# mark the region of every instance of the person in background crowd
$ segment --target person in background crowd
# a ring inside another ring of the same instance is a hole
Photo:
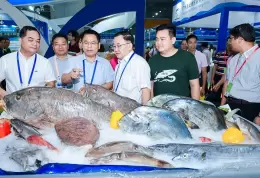
[[[158,52],[157,48],[156,50],[156,45],[154,43],[153,46],[149,53],[150,57],[151,57],[155,56]]]
[[[63,84],[62,83],[61,78],[63,73],[69,68],[70,68],[68,64],[68,59],[72,56],[68,55],[68,48],[69,48],[68,44],[68,40],[67,36],[63,34],[57,33],[52,38],[52,45],[55,55],[49,59],[55,72],[56,80],[56,87],[58,88],[62,87],[63,88],[69,88],[69,85]]]
[[[100,48],[98,52],[98,56],[103,57],[101,58],[106,58],[105,48],[103,44],[102,45],[101,43]]]
[[[109,50],[106,54],[106,57],[104,57],[108,60],[112,60],[110,59],[116,58],[116,57],[113,50],[113,46],[111,45],[109,46]]]
[[[11,51],[9,47],[10,45],[10,40],[7,38],[5,38],[4,46],[3,51],[4,55],[7,54],[11,53]]]
[[[115,70],[118,63],[118,58],[116,56],[109,61],[113,69],[114,70]]]
[[[4,50],[4,45],[5,41],[4,38],[0,37],[0,58],[4,55],[3,48]]]
[[[74,54],[81,52],[80,51],[78,44],[78,40],[79,36],[78,32],[74,30],[70,30],[72,31],[69,31],[67,36],[69,41],[69,52],[72,52]]]
[[[225,79],[225,72],[227,65],[227,61],[231,58],[233,53],[232,52],[231,45],[227,41],[226,50],[225,52],[218,52],[216,55],[216,56],[213,61],[214,65],[213,70],[212,68],[211,82],[211,86],[212,94],[206,99],[213,102],[220,102],[221,100],[221,96]]]
[[[225,99],[223,99],[221,104],[223,105],[226,98],[226,102],[230,107],[232,109],[239,108],[241,111],[241,116],[251,121],[252,121],[259,115],[260,109],[260,61],[259,59],[260,55],[260,51],[259,46],[254,44],[256,37],[254,27],[249,24],[242,24],[233,28],[230,33],[229,41],[231,45],[232,51],[239,52],[229,62],[226,75],[226,80],[224,86],[225,95]]]
[[[181,41],[181,49],[187,51],[188,49],[187,43],[186,39],[185,39]]]
[[[202,53],[206,56],[208,67],[207,68],[207,72],[211,71],[210,70],[210,67],[212,56],[210,51],[208,47],[208,42],[203,42],[201,43],[201,47]]]
[[[188,47],[188,51],[192,53],[195,56],[200,75],[200,84],[201,88],[200,93],[201,96],[205,96],[205,94],[208,88],[207,83],[207,69],[208,65],[207,60],[205,55],[196,49],[197,45],[197,36],[192,34],[186,38],[186,39]]]
[[[81,51],[77,53],[76,56],[83,54],[82,43],[81,36],[78,43],[78,45],[80,50]]]
[[[199,74],[198,67],[194,55],[186,51],[176,49],[173,45],[176,41],[176,27],[171,24],[164,24],[156,27],[156,47],[160,53],[149,60],[149,64],[151,69],[151,80],[153,84],[152,96],[156,96],[161,94],[165,94],[169,93],[177,95],[189,97],[190,95],[193,99],[200,100]]]
[[[145,58],[147,62],[148,62],[150,58],[150,54],[149,54],[151,49],[149,48],[151,47],[147,47],[145,51]]]
[[[105,59],[97,55],[98,51],[100,47],[100,36],[95,30],[88,29],[83,32],[81,37],[84,54],[70,58],[69,63],[70,68],[62,75],[62,83],[67,84],[73,83],[73,90],[80,93],[81,89],[86,83],[91,84],[100,85],[107,89],[111,89],[113,85],[114,72],[109,62]]]
[[[118,64],[116,68],[116,74],[114,80],[114,92],[122,96],[128,97],[140,103],[145,104],[151,97],[150,68],[148,64],[145,59],[134,52],[133,47],[134,39],[131,33],[127,31],[123,31],[115,34],[113,43],[113,48],[116,55],[118,59]]]
[[[45,58],[37,53],[39,49],[40,45],[40,34],[35,27],[29,26],[24,26],[20,31],[20,39],[21,47],[19,51],[7,54],[0,59],[0,81],[6,80],[6,91],[0,88],[0,98],[5,96],[6,94],[31,86],[44,86],[55,87],[55,76],[51,65],[49,61]]]

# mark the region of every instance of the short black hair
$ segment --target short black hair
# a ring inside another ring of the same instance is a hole
[[[124,31],[117,32],[114,36],[114,38],[119,36],[123,36],[123,39],[127,41],[130,41],[134,46],[134,38],[132,34],[128,31],[124,30]]]
[[[89,34],[94,35],[95,35],[99,43],[101,38],[99,33],[94,30],[90,29],[88,29],[86,30],[80,35],[81,41],[82,41],[85,35],[91,35]]]
[[[52,40],[52,45],[54,41],[56,38],[64,38],[68,44],[68,37],[65,35],[61,33],[56,33],[58,34],[53,35]]]
[[[41,37],[39,32],[35,27],[31,26],[25,26],[20,30],[19,37],[21,38],[25,37],[27,35],[27,31],[34,31],[38,32],[39,36]]]
[[[236,26],[232,29],[230,31],[230,35],[234,36],[235,40],[236,39],[239,37],[243,38],[245,41],[250,42],[254,42],[256,38],[256,36],[255,31],[253,26],[248,23],[244,23],[246,24],[241,24],[237,26]]]
[[[195,38],[197,40],[198,40],[197,36],[193,34],[191,34],[187,36],[186,41],[188,42],[190,39]]]
[[[208,42],[202,42],[201,45],[201,47],[206,48],[208,48]]]
[[[2,37],[0,37],[0,41],[4,41],[6,40]]]
[[[72,37],[76,37],[74,38],[77,39],[79,35],[79,33],[75,30],[71,30],[67,32],[69,33],[67,34],[71,33]]]
[[[156,35],[158,31],[167,30],[169,31],[169,35],[172,37],[176,37],[176,26],[173,24],[163,24],[159,25],[156,29]]]

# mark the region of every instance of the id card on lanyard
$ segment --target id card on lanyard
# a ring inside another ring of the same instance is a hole
[[[134,52],[131,56],[123,69],[118,82],[115,89],[115,86],[114,88],[114,92],[117,92],[119,85],[121,81],[121,79],[123,75],[123,73],[124,73],[127,66],[133,57],[135,53]],[[116,83],[117,76],[119,68],[120,68],[120,63],[118,67],[118,69],[117,67],[115,78],[115,82],[113,83]]]
[[[227,90],[226,88],[227,93],[231,93],[230,92],[233,86],[233,83],[234,79],[242,69],[246,63],[252,56],[259,48],[258,46],[245,60],[242,64],[239,69],[237,69],[239,61],[239,58],[238,58],[234,73],[234,75],[231,81],[231,82],[228,83]]]
[[[61,78],[58,65],[57,61],[57,57],[55,54],[54,59],[55,67],[57,79],[56,87],[59,88],[63,87],[62,86]]]
[[[89,84],[92,85],[93,83],[96,71],[97,63],[98,62],[96,59],[95,64],[92,76],[91,80]],[[86,73],[85,64],[85,60],[83,60],[83,72],[84,82],[84,86],[87,82],[86,81]]]
[[[20,82],[21,86],[22,89],[23,87],[23,82],[21,70],[20,66],[19,53],[18,51],[17,53],[17,66],[19,77]],[[32,83],[31,82],[35,68],[37,60],[37,54],[35,54],[34,62],[33,65],[30,75],[28,82],[28,83],[27,87],[30,87],[28,86]]]

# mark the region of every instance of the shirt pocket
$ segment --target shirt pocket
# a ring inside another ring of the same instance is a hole
[[[128,76],[127,76],[123,78],[122,79],[122,89],[126,90],[127,91],[131,91],[135,88],[137,87],[137,81],[136,76],[132,76],[130,75]]]

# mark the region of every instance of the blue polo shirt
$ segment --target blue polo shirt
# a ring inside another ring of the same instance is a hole
[[[85,62],[85,75],[86,83],[90,84],[93,76],[93,82],[92,84],[98,85],[102,85],[106,83],[112,82],[114,78],[114,71],[109,61],[97,55],[95,60],[91,63],[88,59],[87,61],[85,54],[84,54],[69,58],[68,63],[69,61],[69,67],[71,67],[65,72],[67,73],[71,72],[73,68],[79,68],[83,71],[83,59]],[[83,88],[84,82],[84,72],[80,72],[80,78],[78,79],[73,80],[73,90],[77,92],[77,90],[78,92],[82,86]],[[94,73],[95,66],[96,64],[96,69]]]

